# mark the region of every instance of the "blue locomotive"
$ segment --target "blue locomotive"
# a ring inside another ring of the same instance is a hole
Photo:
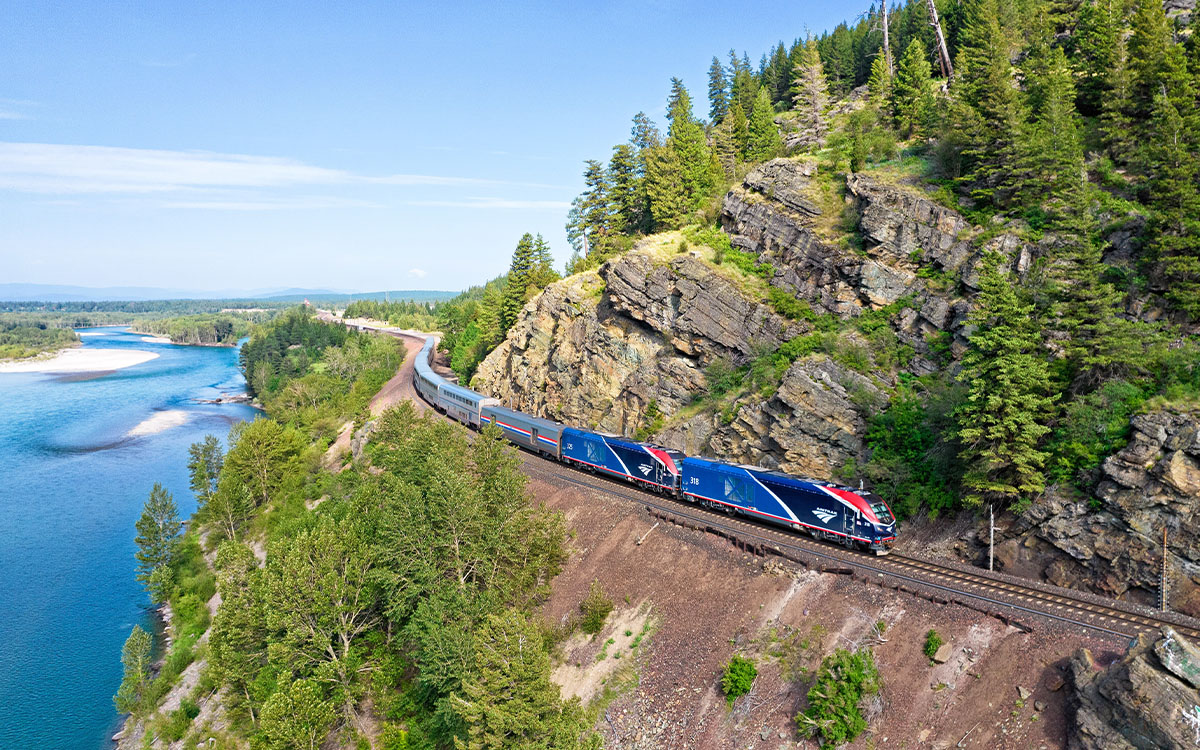
[[[686,456],[678,451],[609,434],[580,429],[522,413],[464,387],[445,380],[430,367],[437,340],[429,336],[414,363],[414,386],[423,399],[445,414],[472,428],[495,424],[509,441],[537,454],[558,460],[586,471],[611,476],[652,491],[730,513],[742,515],[855,548],[869,549],[878,555],[887,554],[897,539],[896,519],[885,502],[871,492],[760,468]]]

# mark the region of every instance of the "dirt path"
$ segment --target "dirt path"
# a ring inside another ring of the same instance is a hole
[[[415,359],[424,343],[424,339],[414,335],[390,334],[395,336],[405,348],[404,361],[393,377],[389,379],[369,403],[371,418],[377,417],[389,408],[407,400],[411,400],[419,413],[426,408],[424,402],[418,398],[412,383],[412,376]],[[326,467],[332,469],[336,467],[346,455],[350,453],[354,430],[354,422],[347,422],[342,427],[337,438],[327,450],[323,460]]]

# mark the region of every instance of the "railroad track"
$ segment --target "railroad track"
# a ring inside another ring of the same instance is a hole
[[[557,481],[623,498],[659,512],[691,521],[698,526],[718,531],[743,543],[750,543],[783,553],[799,553],[839,566],[849,566],[869,575],[884,576],[941,593],[945,599],[964,598],[995,607],[1124,638],[1157,631],[1168,624],[1183,636],[1200,639],[1200,622],[1193,625],[1184,624],[1185,618],[1164,619],[1122,603],[1105,603],[1100,597],[1050,586],[1036,587],[992,575],[967,571],[926,560],[895,554],[880,557],[861,551],[846,549],[737,517],[733,517],[641,490],[601,475],[580,475],[568,469],[571,475],[558,471],[558,465],[525,454],[525,464],[529,474],[548,475]]]
[[[1161,617],[1151,610],[1068,589],[1024,583],[1012,577],[972,571],[894,553],[880,557],[865,552],[843,548],[751,521],[664,497],[599,474],[586,474],[522,450],[523,463],[528,474],[616,496],[736,539],[783,554],[798,553],[844,567],[941,592],[947,600],[959,598],[1120,637],[1156,632],[1165,624],[1187,637],[1200,640],[1200,622],[1180,616]],[[400,338],[409,335],[393,331],[378,331]]]

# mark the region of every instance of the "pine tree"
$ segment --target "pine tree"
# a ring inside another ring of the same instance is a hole
[[[709,79],[708,94],[710,103],[709,118],[714,125],[720,123],[728,112],[729,102],[729,96],[728,83],[724,69],[718,58],[714,55],[709,71]]]
[[[678,226],[689,208],[683,173],[677,153],[669,146],[662,146],[647,150],[646,159],[647,163],[646,186],[651,216],[654,229],[674,228]]]
[[[540,632],[521,614],[510,609],[500,614],[489,615],[477,632],[474,658],[475,670],[451,701],[467,729],[466,739],[455,738],[457,750],[506,750],[510,748],[539,748],[545,750],[581,750],[599,747],[599,739],[590,728],[577,699],[567,703],[561,700],[558,687],[550,678],[551,664]]]
[[[730,132],[739,157],[744,159],[748,152],[750,143],[749,121],[740,103],[734,102],[731,107],[727,119],[730,125]]]
[[[1047,455],[1037,447],[1040,440],[1049,430],[1045,423],[1054,400],[1050,393],[1048,366],[1042,355],[1039,323],[1033,305],[1022,302],[1010,276],[1000,268],[1004,257],[993,251],[985,254],[980,280],[980,291],[968,321],[975,329],[963,358],[959,379],[968,389],[965,400],[956,413],[963,448],[960,455],[968,467],[963,478],[967,504],[977,507],[988,501],[1005,505],[1025,502],[1044,489],[1043,467]]]
[[[1150,118],[1154,105],[1154,100],[1166,78],[1169,50],[1174,46],[1170,26],[1165,14],[1161,0],[1140,0],[1132,21],[1132,33],[1128,41],[1128,60],[1131,82],[1131,114],[1135,119],[1144,121]]]
[[[1200,194],[1197,187],[1197,179],[1200,167],[1197,163],[1194,131],[1189,132],[1187,121],[1167,95],[1161,92],[1155,99],[1150,125],[1157,138],[1147,146],[1150,181],[1150,201],[1153,211],[1150,227],[1150,251],[1166,284],[1166,296],[1194,320],[1200,319]]]
[[[776,157],[782,152],[783,144],[778,128],[774,124],[774,110],[766,89],[761,87],[757,96],[749,125],[750,141],[747,156],[749,161],[764,161]]]
[[[644,224],[642,213],[645,209],[643,178],[639,173],[638,154],[631,144],[620,144],[614,147],[609,163],[607,174],[610,193],[609,198],[613,211],[612,221],[614,232],[623,234],[638,233]]]
[[[613,209],[609,193],[610,187],[607,174],[603,165],[597,160],[586,160],[584,174],[585,190],[574,199],[566,228],[568,239],[575,250],[582,251],[586,244],[588,253],[605,253],[608,236],[612,233]]]
[[[502,331],[507,332],[516,321],[526,301],[529,282],[534,266],[534,239],[529,233],[525,233],[520,239],[513,254],[504,289],[500,320]],[[589,164],[599,164],[594,161]]]
[[[790,105],[791,67],[788,54],[782,42],[780,42],[773,52],[770,64],[773,73],[772,80],[772,85],[769,90],[770,99],[773,107],[780,105],[786,108]]]
[[[256,677],[267,662],[267,632],[261,596],[258,562],[248,546],[227,540],[218,548],[216,566],[222,597],[210,633],[210,666],[218,680],[232,690],[235,699],[244,699],[244,703],[254,719],[254,702],[251,695],[251,687]]]
[[[1109,155],[1114,161],[1124,164],[1130,162],[1135,152],[1132,130],[1132,81],[1128,61],[1128,53],[1126,41],[1122,34],[1117,34],[1115,58],[1112,66],[1105,74],[1105,88],[1107,93],[1100,102],[1100,118],[1104,144]]]
[[[970,177],[976,184],[975,195],[999,205],[1005,204],[1013,182],[1011,168],[1016,159],[1018,130],[1024,118],[1010,63],[1010,40],[999,22],[1000,12],[997,0],[971,0],[963,5],[964,18],[954,80],[961,102],[959,127],[966,142],[963,153],[970,169]]]
[[[1111,91],[1110,73],[1118,63],[1122,41],[1118,23],[1117,11],[1110,0],[1087,0],[1079,7],[1077,24],[1072,39],[1074,47],[1073,65],[1077,78],[1078,106],[1082,114],[1091,116],[1101,113],[1106,98]]]
[[[817,47],[816,40],[810,38],[805,44],[800,64],[795,67],[792,91],[794,108],[799,114],[798,123],[801,129],[811,134],[818,144],[822,143],[827,131],[826,110],[829,98],[823,65]]]
[[[740,106],[743,113],[751,111],[759,85],[750,69],[748,60],[744,57],[740,60],[731,49],[728,70],[730,81],[730,108],[736,103]]]
[[[661,145],[661,135],[651,119],[643,112],[638,112],[633,119],[633,125],[631,129],[631,143],[638,152]]]
[[[680,80],[673,79],[668,111],[669,126],[667,144],[675,152],[683,185],[684,196],[688,207],[694,209],[701,207],[711,195],[716,185],[711,166],[712,162],[703,128],[693,117],[690,96]]]
[[[932,129],[936,106],[932,85],[931,69],[924,46],[919,39],[913,39],[904,52],[891,87],[891,107],[897,127],[905,138],[928,133]]]
[[[171,563],[182,527],[177,507],[171,495],[159,483],[155,483],[144,506],[143,512],[136,523],[137,536],[135,540],[138,548],[135,554],[138,564],[138,580],[148,587],[152,584],[152,575],[160,568],[166,569]],[[163,601],[165,592],[159,591],[155,601]]]
[[[872,63],[870,75],[868,82],[868,90],[872,103],[880,107],[887,105],[891,98],[892,77],[888,70],[886,63],[882,55],[877,55]]]
[[[1051,215],[1061,217],[1067,213],[1067,206],[1073,212],[1085,207],[1081,195],[1085,184],[1083,178],[1083,151],[1078,132],[1073,74],[1060,46],[1043,53],[1044,57],[1034,68],[1037,72],[1030,74],[1029,87],[1040,91],[1032,123],[1026,128],[1020,142],[1021,192],[1025,205],[1042,205],[1048,208]]]
[[[734,136],[732,118],[727,118],[713,129],[713,149],[714,155],[720,165],[725,178],[730,180],[734,175],[739,156],[738,146]]]

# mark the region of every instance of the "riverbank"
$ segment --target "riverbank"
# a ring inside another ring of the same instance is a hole
[[[158,358],[159,354],[143,350],[86,348],[76,347],[28,359],[0,361],[0,373],[75,373],[112,371],[137,365]]]
[[[129,333],[135,335],[142,336],[144,341],[148,343],[170,344],[174,345],[183,346],[209,347],[216,348],[232,348],[237,346],[237,342],[225,343],[183,341],[173,339],[168,336],[164,336],[160,333],[141,331],[130,328]]]

